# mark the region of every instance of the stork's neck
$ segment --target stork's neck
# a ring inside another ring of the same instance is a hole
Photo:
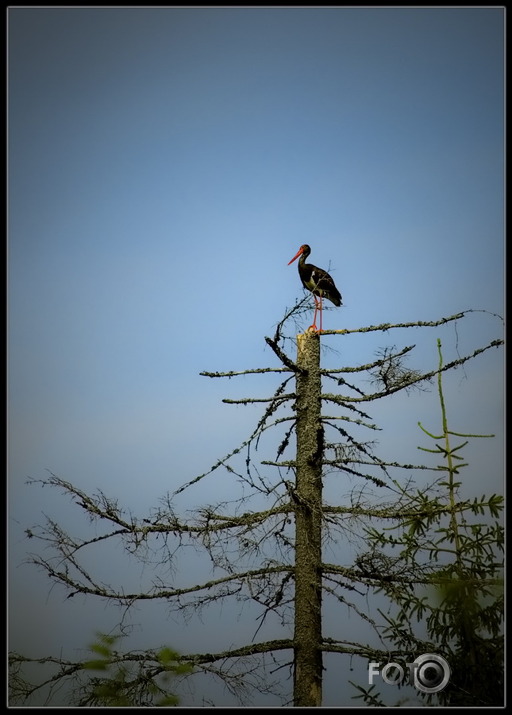
[[[309,255],[309,252],[305,252],[300,255],[298,263],[299,268],[304,266]]]

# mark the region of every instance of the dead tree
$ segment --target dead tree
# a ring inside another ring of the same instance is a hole
[[[297,338],[296,437],[296,486],[292,493],[295,521],[294,676],[294,704],[298,706],[320,706],[322,701],[322,545],[323,518],[322,509],[322,477],[324,446],[324,431],[321,414],[320,338],[316,333],[306,332]]]
[[[435,376],[461,366],[504,342],[500,338],[428,371],[407,369],[403,360],[415,347],[387,348],[367,364],[326,370],[320,367],[321,336],[310,331],[297,336],[297,359],[286,353],[284,328],[304,309],[304,301],[289,311],[267,342],[279,360],[280,366],[233,372],[201,373],[210,378],[233,377],[252,373],[275,374],[284,378],[271,397],[224,401],[233,404],[261,404],[266,407],[251,436],[229,454],[164,499],[162,505],[143,517],[125,513],[117,501],[100,492],[90,495],[52,473],[46,480],[32,480],[62,490],[102,531],[87,539],[75,538],[53,521],[27,531],[27,537],[52,548],[53,554],[34,552],[30,562],[44,570],[52,583],[62,585],[69,597],[80,594],[116,603],[127,610],[140,601],[164,601],[183,613],[232,598],[257,605],[259,624],[252,642],[213,653],[183,653],[182,660],[193,666],[194,673],[205,673],[220,679],[242,703],[251,688],[264,692],[278,692],[282,684],[254,665],[254,660],[270,654],[275,672],[288,668],[293,680],[292,703],[296,706],[322,705],[322,654],[328,652],[380,661],[405,654],[371,643],[364,636],[359,643],[322,634],[322,593],[352,609],[376,634],[380,627],[364,613],[364,595],[386,584],[400,588],[432,583],[433,564],[426,562],[408,565],[379,552],[353,554],[346,563],[328,563],[323,556],[323,542],[334,531],[344,535],[348,518],[353,532],[363,523],[401,524],[423,515],[418,505],[390,474],[422,470],[439,478],[439,467],[382,460],[374,452],[372,442],[359,437],[360,430],[377,430],[364,406],[396,393],[426,384]],[[213,577],[202,582],[173,586],[163,574],[142,591],[133,591],[121,585],[107,584],[89,571],[81,557],[87,551],[121,540],[126,551],[144,562],[152,549],[164,568],[172,565],[181,545],[189,541],[207,552],[213,565]],[[268,507],[254,511],[247,508],[247,494],[227,505],[202,506],[193,519],[184,520],[174,513],[174,496],[223,468],[255,496],[267,499]],[[54,658],[55,674],[34,685],[23,678],[23,665],[41,661],[13,652],[10,662],[13,699],[22,700],[45,688],[50,691],[65,679],[80,679],[81,693],[87,692],[87,678],[79,662]],[[165,672],[153,649],[141,655],[116,653],[119,662],[137,664],[130,686],[145,689]],[[326,470],[359,479],[375,491],[360,490],[345,503],[328,503],[322,496]],[[433,321],[370,326],[351,330],[326,331],[326,336],[446,326],[463,320],[469,311]],[[278,469],[278,480],[258,470],[252,454],[268,429],[285,429],[274,460],[261,460],[262,467]],[[281,613],[286,638],[254,641],[259,630],[270,613]],[[294,433],[297,447],[292,458],[286,458]],[[369,376],[374,389],[357,380],[358,376]],[[324,392],[324,380],[342,390]],[[467,502],[449,506],[460,510],[468,508]],[[436,507],[441,515],[449,508],[442,504]],[[326,437],[327,428],[336,436],[332,441]],[[325,404],[335,414],[324,414]]]

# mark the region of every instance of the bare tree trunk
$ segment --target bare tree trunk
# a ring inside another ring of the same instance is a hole
[[[294,706],[320,706],[322,701],[322,628],[321,613],[322,467],[324,436],[321,413],[320,338],[316,333],[307,332],[297,336],[297,364],[303,370],[297,374],[297,422],[296,489],[294,493],[296,533],[295,588],[295,619],[294,642],[295,659],[294,680]]]

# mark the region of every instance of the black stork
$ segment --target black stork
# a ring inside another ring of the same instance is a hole
[[[337,289],[331,276],[324,270],[306,262],[306,258],[310,255],[311,249],[309,245],[303,244],[300,248],[295,256],[289,261],[288,266],[300,256],[298,266],[298,270],[300,278],[304,287],[312,293],[315,301],[315,310],[313,323],[309,328],[318,332],[322,332],[322,300],[324,297],[330,300],[335,306],[339,307],[342,303],[342,297]],[[320,312],[320,330],[316,325],[316,317],[319,310]]]

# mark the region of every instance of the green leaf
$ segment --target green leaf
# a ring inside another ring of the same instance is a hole
[[[82,667],[86,670],[99,670],[103,671],[108,669],[109,665],[109,662],[105,660],[91,660],[85,662]]]

